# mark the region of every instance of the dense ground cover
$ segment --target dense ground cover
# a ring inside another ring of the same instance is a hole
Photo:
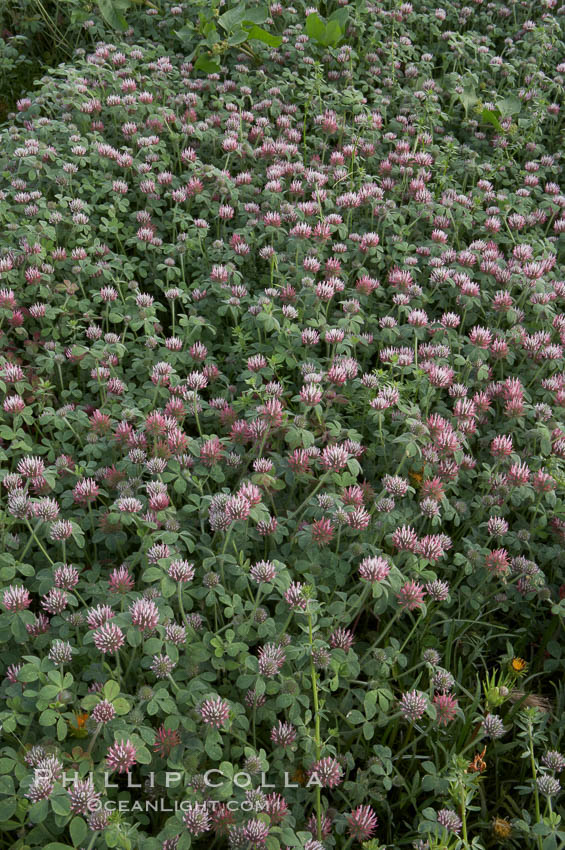
[[[217,847],[391,848],[559,848],[565,846],[560,775],[565,766],[563,660],[565,505],[564,251],[565,197],[562,187],[562,101],[565,72],[564,6],[546,3],[359,4],[326,23],[334,9],[273,4],[261,26],[277,48],[230,25],[233,47],[218,42],[219,72],[205,75],[201,42],[215,23],[177,5],[152,15],[163,43],[148,42],[139,28],[108,39],[49,73],[0,132],[0,390],[2,640],[0,822],[5,847],[162,848]]]

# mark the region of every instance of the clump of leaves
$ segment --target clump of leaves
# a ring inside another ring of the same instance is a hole
[[[228,50],[236,48],[258,63],[259,58],[253,50],[251,43],[256,41],[275,49],[282,44],[282,36],[275,35],[261,26],[269,17],[268,7],[262,6],[248,7],[244,1],[221,15],[217,4],[199,14],[198,26],[187,25],[176,32],[182,43],[189,44],[194,43],[194,32],[198,33],[201,38],[188,56],[188,60],[194,60],[194,68],[205,73],[216,73],[220,70],[222,57]]]

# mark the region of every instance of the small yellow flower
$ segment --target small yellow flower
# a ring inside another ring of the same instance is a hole
[[[75,712],[76,725],[69,720],[67,722],[71,736],[77,738],[81,738],[88,737],[89,733],[86,725],[89,715],[88,713]]]
[[[514,657],[510,663],[510,669],[513,674],[518,676],[522,676],[526,674],[527,668],[527,662],[523,659],[519,657]]]
[[[512,832],[512,827],[510,823],[507,819],[503,819],[495,817],[492,823],[492,829],[493,835],[497,838],[502,840],[506,839],[510,837]]]

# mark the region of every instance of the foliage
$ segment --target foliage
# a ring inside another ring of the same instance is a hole
[[[565,843],[560,777],[563,773],[565,546],[564,217],[561,147],[564,43],[556,3],[530,7],[455,3],[430,15],[429,3],[324,8],[278,5],[207,9],[206,4],[131,11],[133,26],[104,38],[103,22],[83,31],[72,61],[47,72],[3,129],[0,153],[0,459],[1,697],[0,830],[14,849],[224,847],[395,850],[486,850],[498,846],[555,850]]]
[[[280,47],[283,37],[274,35],[261,26],[269,16],[268,6],[248,7],[243,1],[220,15],[218,6],[214,5],[200,12],[197,26],[189,22],[176,33],[183,44],[193,45],[196,34],[197,44],[187,57],[190,61],[195,59],[194,69],[208,74],[220,72],[222,55],[234,48],[245,51],[246,55],[258,62],[258,58],[249,44],[250,41],[258,41],[270,47]],[[221,31],[226,35],[222,40]],[[220,30],[216,25],[216,19]]]
[[[306,19],[305,31],[309,38],[315,41],[323,47],[335,46],[343,40],[345,28],[349,13],[349,10],[345,7],[337,10],[330,15],[327,23],[316,13],[309,14]]]

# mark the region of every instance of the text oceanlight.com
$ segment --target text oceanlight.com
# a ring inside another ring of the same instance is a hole
[[[242,801],[231,800],[227,802],[218,800],[210,800],[200,803],[193,803],[187,800],[173,801],[163,798],[155,800],[148,800],[131,802],[127,800],[114,801],[110,800],[97,800],[87,805],[90,813],[100,810],[125,812],[175,812],[202,811],[215,810],[218,805],[226,806],[230,812],[235,810],[260,812],[266,809],[267,803],[259,801],[254,802],[246,800]]]

